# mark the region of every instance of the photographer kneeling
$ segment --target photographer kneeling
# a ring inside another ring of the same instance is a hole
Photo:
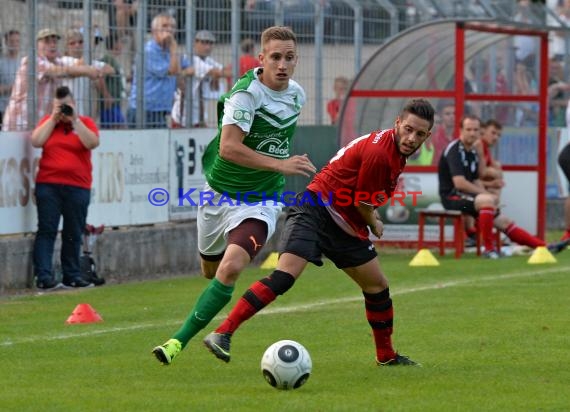
[[[91,150],[99,146],[99,132],[94,121],[86,116],[79,116],[75,109],[75,103],[68,86],[57,87],[51,113],[40,120],[38,125],[32,132],[31,141],[33,146],[43,148],[36,180],[35,193],[38,217],[38,228],[35,239],[33,255],[34,274],[37,288],[44,290],[50,290],[60,287],[69,287],[76,288],[94,286],[81,277],[79,260],[82,241],[82,235],[86,222],[92,179]],[[63,221],[61,254],[62,282],[60,284],[54,275],[52,266],[54,246],[60,220],[63,215]]]

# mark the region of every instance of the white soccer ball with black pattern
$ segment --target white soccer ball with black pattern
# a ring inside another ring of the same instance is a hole
[[[309,377],[312,369],[312,361],[309,353],[304,346],[295,341],[289,340],[281,340],[269,346],[263,355],[261,362],[261,370],[266,381],[272,386],[276,388],[285,390],[296,389],[305,384]]]

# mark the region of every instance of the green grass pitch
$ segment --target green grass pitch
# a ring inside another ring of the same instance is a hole
[[[380,250],[380,262],[390,281],[395,310],[395,349],[422,363],[422,368],[380,368],[375,366],[373,345],[359,290],[346,275],[328,262],[321,269],[310,265],[293,289],[244,325],[232,339],[232,360],[228,365],[214,358],[202,345],[201,340],[231,308],[229,304],[215,321],[192,341],[171,366],[161,366],[150,353],[152,348],[166,340],[180,325],[207,280],[197,276],[109,285],[88,290],[9,296],[0,298],[0,411],[12,411],[382,411],[566,411],[570,409],[570,250],[557,254],[558,264],[528,265],[526,256],[487,261],[468,254],[458,261],[449,255],[440,259],[440,267],[408,267],[414,252],[392,253]],[[262,354],[270,344],[281,339],[299,340],[310,352],[314,369],[306,385],[296,391],[277,391],[263,380],[259,365]],[[68,325],[64,322],[79,303],[90,303],[104,319],[101,323]],[[269,272],[251,267],[239,279],[232,304],[252,282]]]

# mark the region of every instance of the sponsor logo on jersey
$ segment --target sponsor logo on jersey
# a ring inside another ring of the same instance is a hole
[[[275,131],[277,132],[268,133],[253,131],[252,130],[248,136],[249,139],[263,140],[274,139],[280,141],[287,139],[287,131],[285,130]]]
[[[287,140],[281,140],[274,138],[270,138],[264,140],[257,145],[255,150],[260,153],[272,155],[272,157],[283,158],[287,158],[289,155],[289,146]]]
[[[377,132],[376,131],[375,136],[373,141],[372,144],[376,144],[379,140],[380,141],[384,133],[388,131],[387,130],[383,130],[385,131]]]

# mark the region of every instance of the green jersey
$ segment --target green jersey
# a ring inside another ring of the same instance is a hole
[[[233,124],[239,127],[246,133],[243,144],[260,154],[280,159],[289,158],[292,138],[296,127],[298,117],[306,99],[304,91],[296,81],[289,80],[288,89],[281,91],[275,91],[262,84],[257,77],[258,68],[249,71],[240,78],[231,90],[220,98],[217,105],[218,119],[218,133],[212,142],[208,145],[202,158],[203,168],[209,186],[217,192],[226,194],[233,199],[239,199],[246,195],[249,201],[258,201],[274,194],[281,195],[286,180],[282,174],[271,171],[248,168],[222,159],[219,155],[219,149],[221,130],[224,125]]]

